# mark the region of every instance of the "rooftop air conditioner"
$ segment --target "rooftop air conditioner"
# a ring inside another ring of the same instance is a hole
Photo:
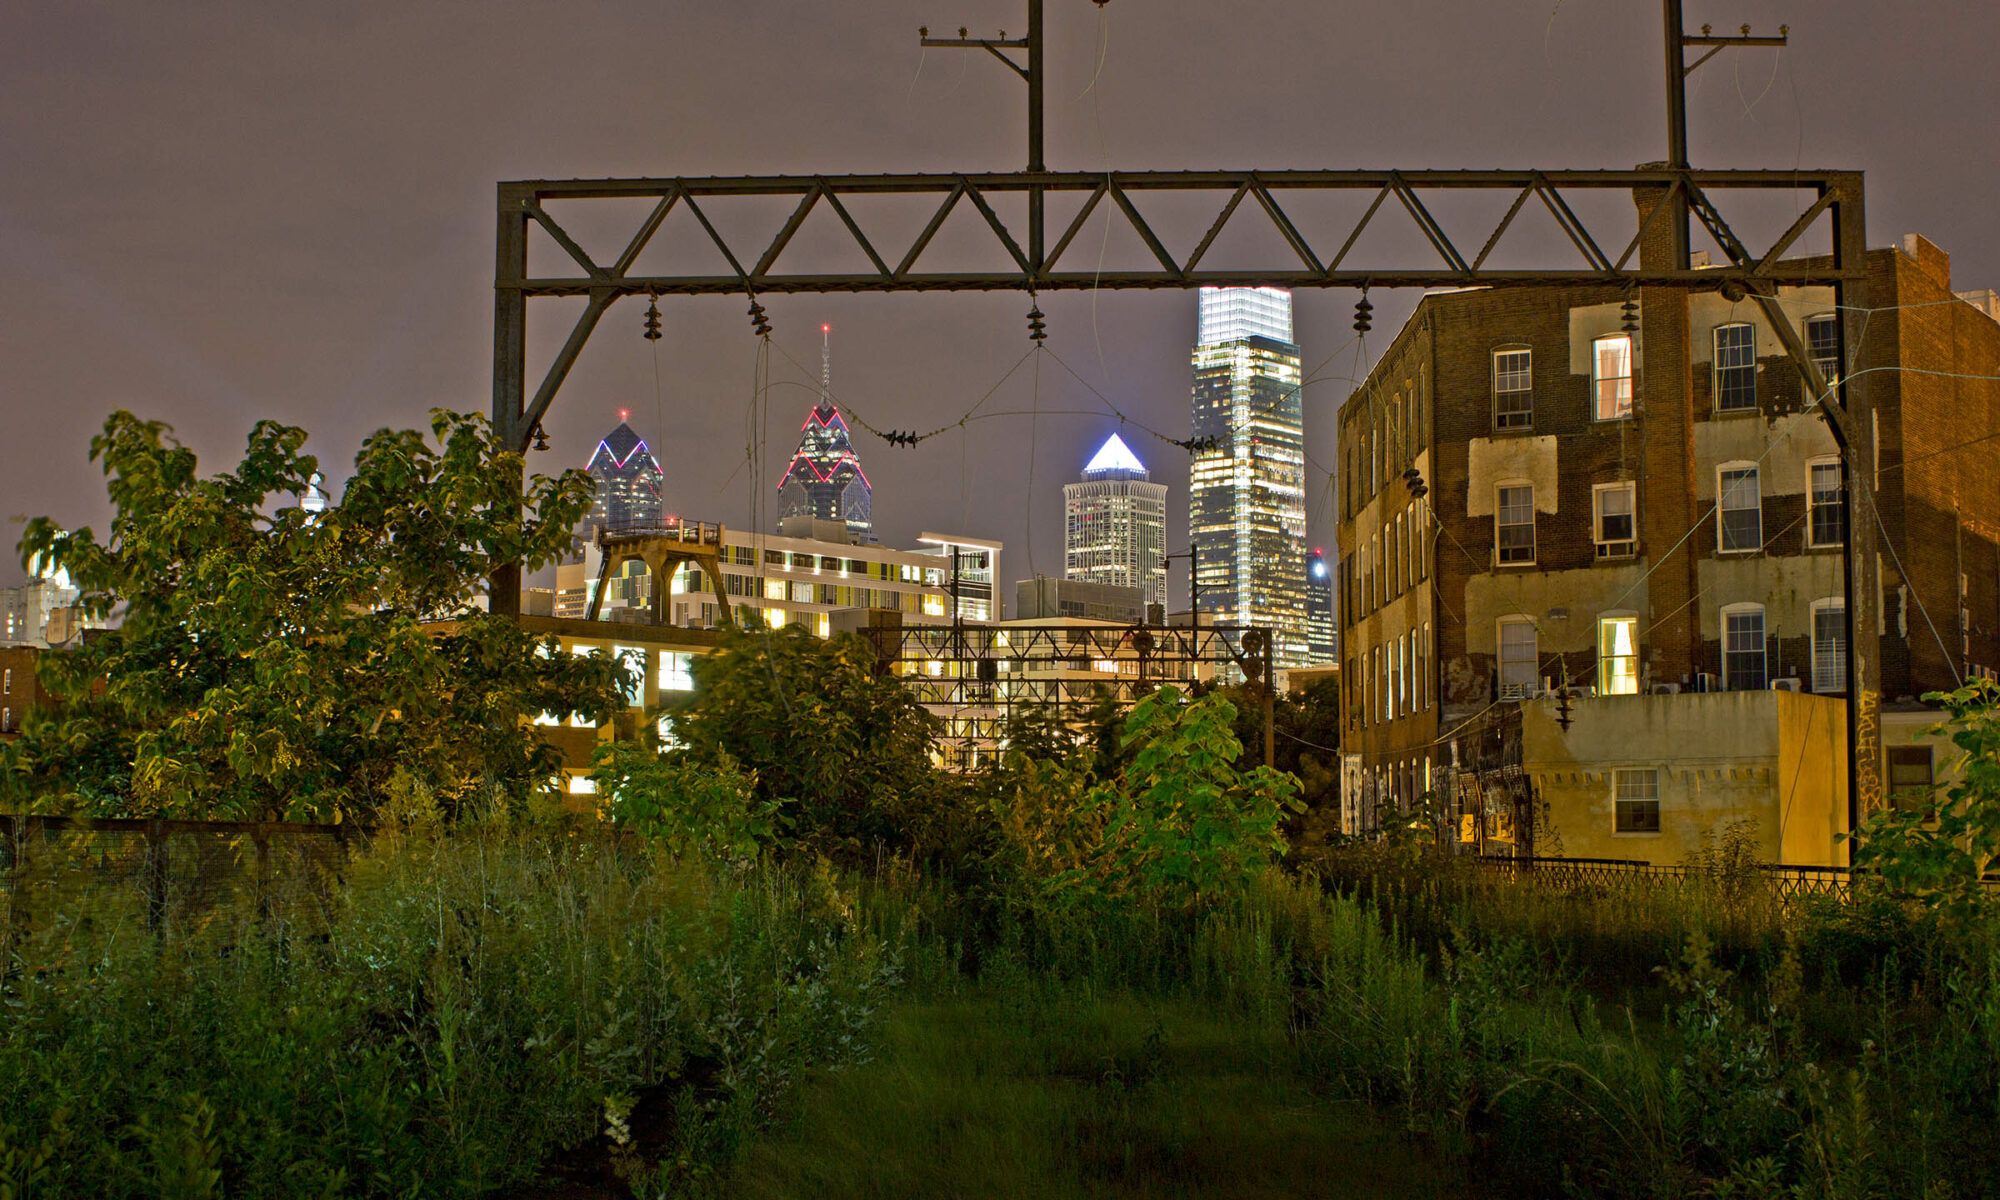
[[[1688,690],[1695,693],[1708,693],[1722,690],[1719,679],[1714,673],[1704,673],[1693,674]]]
[[[1773,679],[1769,685],[1772,690],[1792,692],[1797,693],[1802,691],[1802,681],[1796,677]]]
[[[1669,682],[1653,684],[1649,692],[1654,695],[1676,695],[1680,693],[1682,686],[1678,683]]]

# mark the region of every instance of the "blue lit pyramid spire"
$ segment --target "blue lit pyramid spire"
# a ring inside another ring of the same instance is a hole
[[[1084,477],[1091,480],[1109,478],[1146,479],[1150,473],[1115,432],[1107,440],[1084,468]]]
[[[823,520],[844,522],[850,534],[872,541],[871,501],[872,489],[853,449],[850,431],[830,393],[830,326],[823,325],[822,381],[818,400],[802,425],[799,445],[779,483],[778,518],[809,516]]]

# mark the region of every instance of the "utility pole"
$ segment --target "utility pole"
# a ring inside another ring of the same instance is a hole
[[[1779,36],[1751,36],[1748,25],[1742,26],[1739,36],[1713,35],[1710,26],[1704,25],[1699,36],[1685,34],[1682,0],[1662,0],[1666,55],[1668,168],[1678,171],[1690,170],[1686,112],[1686,78],[1696,69],[1727,47],[1786,46],[1789,26],[1780,26]],[[1673,267],[1678,270],[1690,270],[1689,211],[1687,195],[1678,189],[1670,196],[1673,243]],[[1705,46],[1711,48],[1691,65],[1685,62],[1685,49],[1690,46]]]
[[[1180,559],[1187,559],[1189,563],[1189,602],[1190,628],[1199,628],[1198,609],[1198,578],[1196,570],[1196,549],[1191,546],[1189,551],[1177,554],[1163,554],[1162,561],[1168,563]]]

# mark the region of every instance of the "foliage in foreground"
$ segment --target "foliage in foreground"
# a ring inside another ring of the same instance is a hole
[[[157,942],[112,891],[91,909],[66,911],[14,945],[0,993],[0,1196],[477,1196],[536,1175],[552,1152],[606,1135],[614,1147],[641,1093],[668,1109],[677,1150],[658,1162],[628,1164],[642,1192],[711,1182],[751,1131],[770,1119],[806,1070],[858,1062],[878,998],[898,981],[897,959],[824,878],[770,871],[734,880],[622,850],[608,839],[539,832],[466,830],[437,838],[385,838],[359,859],[321,917],[309,903],[263,923],[248,911],[218,914],[205,925],[176,924]]]
[[[1953,922],[1968,922],[1993,917],[1995,892],[1984,884],[1985,875],[2000,865],[2000,682],[1975,678],[1954,692],[1926,694],[1925,701],[1942,705],[1949,717],[1927,732],[1946,735],[1962,751],[1956,780],[1941,801],[1933,796],[1912,797],[1913,803],[1875,813],[1857,834],[1856,865],[1878,871],[1890,890]]]
[[[317,478],[317,459],[302,453],[306,431],[267,420],[256,425],[238,468],[205,479],[166,426],[116,411],[90,448],[105,472],[114,513],[105,539],[35,518],[21,541],[22,556],[67,569],[85,611],[122,620],[73,651],[44,658],[43,681],[63,703],[32,718],[0,762],[0,797],[20,808],[110,816],[150,815],[332,821],[371,815],[398,773],[419,779],[450,809],[499,798],[519,804],[546,781],[555,764],[524,718],[542,712],[607,717],[619,700],[613,664],[559,654],[509,621],[471,607],[487,576],[502,563],[543,566],[568,548],[571,527],[589,507],[591,482],[581,470],[531,478],[521,500],[522,456],[494,442],[482,418],[438,410],[429,432],[382,430],[365,440],[339,503],[313,515],[296,504]],[[448,630],[424,624],[447,615],[457,623]]]

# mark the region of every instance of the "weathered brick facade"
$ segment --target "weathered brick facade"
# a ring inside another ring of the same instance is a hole
[[[1429,294],[1340,413],[1339,587],[1350,787],[1360,785],[1365,825],[1376,797],[1405,806],[1450,759],[1452,731],[1502,701],[1502,640],[1510,647],[1508,699],[1553,684],[1636,692],[1782,686],[1839,695],[1845,687],[1837,636],[1843,591],[1839,515],[1810,499],[1837,500],[1837,447],[1757,305],[1708,293],[1607,288],[1465,290]],[[1866,255],[1869,303],[1857,360],[1875,407],[1883,596],[1880,654],[1883,698],[1891,709],[2000,662],[2000,392],[2000,321],[1952,295],[1947,255],[1915,237]],[[1834,315],[1831,288],[1780,293],[1795,328]],[[1618,338],[1629,339],[1630,414],[1620,415]],[[1631,487],[1632,536],[1617,537],[1620,485]],[[1414,504],[1401,473],[1414,464],[1430,491]],[[1511,516],[1509,558],[1499,552],[1502,513]],[[1599,641],[1634,653],[1600,663]],[[1509,356],[1505,401],[1496,354]],[[1663,227],[1642,256],[1664,253]],[[1738,654],[1724,661],[1732,617]],[[1736,353],[1755,368],[1727,370]],[[1531,496],[1531,534],[1519,521]]]

